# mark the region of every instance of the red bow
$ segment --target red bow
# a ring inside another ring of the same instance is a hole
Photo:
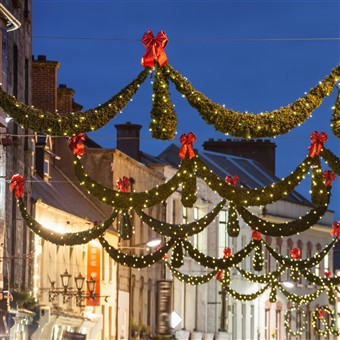
[[[332,227],[332,231],[329,233],[335,238],[339,238],[340,236],[340,222],[338,221],[334,222],[333,221]]]
[[[301,256],[301,252],[300,248],[293,248],[290,250],[290,254],[293,259],[299,259]]]
[[[116,182],[118,187],[118,190],[121,192],[128,192],[130,184],[130,179],[125,176],[123,176],[123,179],[119,178]]]
[[[327,141],[328,137],[326,133],[325,132],[321,132],[320,134],[316,131],[315,131],[310,135],[310,139],[312,143],[308,148],[309,152],[309,156],[313,158],[315,155],[319,155],[322,149],[324,143]]]
[[[332,170],[327,170],[323,171],[323,177],[325,180],[325,186],[327,187],[332,186],[332,180],[333,182],[336,178],[336,176]]]
[[[14,175],[13,175],[10,182],[10,191],[13,191],[14,189],[15,196],[16,198],[20,197],[24,195],[24,187],[25,181],[24,177],[18,174]]]
[[[261,239],[261,233],[259,231],[253,230],[252,231],[252,239],[256,241],[262,240]]]
[[[226,258],[230,257],[232,252],[230,248],[228,247],[229,248],[224,248],[223,253],[223,257]]]
[[[73,153],[73,154],[78,155],[80,156],[84,154],[84,142],[87,137],[85,133],[81,133],[72,137],[70,142],[69,147]]]
[[[190,132],[187,134],[184,133],[180,138],[181,148],[179,153],[179,157],[183,160],[188,152],[189,159],[190,159],[196,156],[195,155],[193,148],[193,143],[196,142],[196,137],[194,133],[192,132]]]
[[[240,178],[236,175],[232,176],[234,177],[228,175],[227,177],[226,175],[225,181],[229,184],[233,186],[237,186],[239,179]]]
[[[319,319],[323,320],[325,315],[325,313],[324,309],[319,309],[318,312]]]
[[[156,60],[161,67],[167,64],[168,60],[164,50],[168,42],[167,36],[164,31],[160,31],[155,38],[151,30],[149,30],[143,35],[142,42],[146,48],[146,50],[141,60],[141,64],[145,67],[154,67],[154,63]]]
[[[223,258],[227,258],[231,256],[231,250],[228,246],[228,248],[224,248],[223,253]],[[219,270],[216,277],[216,280],[221,281],[223,279],[224,275],[224,270]]]
[[[324,271],[324,275],[328,280],[331,276],[333,274],[329,271],[326,271],[325,273]]]
[[[216,277],[216,280],[221,281],[222,280],[224,275],[224,271],[223,270],[219,270]]]

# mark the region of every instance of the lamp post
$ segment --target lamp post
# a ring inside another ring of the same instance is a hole
[[[89,291],[89,295],[87,295],[83,288],[85,277],[80,273],[75,277],[75,281],[76,289],[69,287],[70,280],[72,275],[68,273],[67,268],[63,274],[60,274],[62,286],[62,288],[55,288],[55,281],[50,281],[51,285],[49,292],[49,301],[53,302],[55,298],[59,295],[63,295],[63,304],[68,303],[74,296],[76,300],[76,307],[84,307],[83,302],[87,299],[92,298],[90,299],[95,299],[98,297],[104,297],[106,303],[109,296],[97,296],[95,293],[96,283],[96,279],[95,281],[91,275],[90,280],[86,280],[87,286],[87,290]]]

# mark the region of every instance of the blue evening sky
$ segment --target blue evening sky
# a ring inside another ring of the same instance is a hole
[[[139,62],[145,50],[141,42],[142,34],[150,29],[156,34],[161,30],[166,31],[169,41],[166,51],[170,64],[190,81],[194,87],[215,101],[237,111],[259,112],[273,110],[291,103],[308,91],[327,75],[340,62],[340,1],[334,1],[164,1],[113,1],[32,0],[33,55],[46,55],[48,59],[61,62],[57,81],[76,90],[75,100],[87,109],[97,106],[125,87],[143,69]],[[231,138],[216,131],[202,120],[197,112],[171,87],[172,100],[175,105],[179,122],[177,139],[170,142],[152,140],[148,127],[150,119],[152,87],[149,78],[124,111],[103,128],[89,136],[104,147],[116,147],[116,130],[113,124],[131,122],[143,125],[141,132],[141,150],[156,155],[173,142],[179,144],[178,139],[181,134],[193,131],[197,136],[196,148],[200,149],[203,142],[209,138]],[[326,131],[329,138],[325,146],[340,156],[340,143],[330,130],[331,109],[335,101],[336,89],[306,123],[287,134],[276,138],[276,172],[279,177],[286,177],[307,155],[311,131]],[[336,211],[336,218],[340,219],[340,177],[334,185],[331,208]],[[309,178],[300,186],[299,191],[308,196]]]

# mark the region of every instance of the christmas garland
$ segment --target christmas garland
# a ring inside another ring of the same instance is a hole
[[[210,273],[205,274],[198,276],[184,274],[175,269],[170,263],[166,261],[165,263],[173,275],[180,281],[195,286],[202,284],[204,284],[208,282],[217,274],[218,270],[211,271]]]
[[[279,284],[277,287],[285,296],[288,300],[299,305],[305,305],[315,300],[323,293],[324,289],[320,288],[318,289],[314,292],[310,294],[298,295],[297,294],[288,292],[286,289]]]
[[[301,182],[308,173],[311,166],[317,165],[318,160],[317,156],[313,158],[307,156],[305,160],[289,175],[280,181],[273,183],[262,188],[257,188],[253,189],[234,187],[225,182],[211,171],[200,158],[196,157],[194,162],[197,162],[197,168],[198,176],[202,178],[212,190],[217,192],[222,197],[231,201],[238,206],[258,206],[273,203],[285,197]]]
[[[164,140],[170,140],[174,139],[176,132],[177,121],[177,117],[169,93],[169,84],[167,79],[163,75],[157,62],[156,64],[155,71],[155,79],[153,85],[153,94],[152,98],[153,102],[151,113],[151,123],[149,124],[149,128],[153,137],[154,138]]]
[[[277,282],[278,279],[280,275],[284,273],[285,269],[284,267],[281,267],[275,271],[270,273],[271,274],[257,274],[245,271],[243,269],[236,265],[235,268],[239,271],[241,275],[251,282],[265,284],[273,282]]]
[[[121,209],[140,209],[153,206],[163,201],[173,193],[176,191],[183,179],[183,173],[185,170],[181,165],[178,172],[173,177],[163,184],[144,192],[122,192],[107,188],[92,179],[84,172],[84,168],[78,158],[75,158],[74,165],[74,172],[80,183],[89,193],[103,202]]]
[[[306,323],[307,323],[306,319],[306,315],[305,311],[301,308],[291,307],[293,308],[291,308],[285,312],[284,319],[284,323],[286,331],[290,334],[296,337],[297,337],[301,336],[306,329]],[[299,312],[301,313],[302,323],[299,328],[295,331],[293,331],[290,327],[290,317],[292,312],[296,311],[294,312]]]
[[[200,232],[204,230],[215,218],[225,205],[225,201],[223,200],[210,212],[203,217],[196,221],[190,223],[184,224],[173,224],[165,222],[160,221],[140,210],[135,210],[137,214],[141,219],[145,223],[150,227],[157,233],[161,235],[170,237],[175,238],[181,238],[191,236]]]
[[[243,207],[237,207],[237,212],[242,218],[245,223],[249,225],[249,227],[254,229],[265,235],[276,236],[288,236],[303,232],[303,231],[307,230],[318,222],[328,209],[328,203],[324,204],[326,205],[312,209],[305,215],[296,220],[287,222],[279,223],[275,223],[258,217]]]
[[[338,88],[338,92],[336,102],[334,106],[332,115],[333,119],[331,121],[331,127],[332,131],[336,137],[340,137],[340,92]]]
[[[286,256],[283,256],[279,254],[264,241],[262,239],[262,241],[269,252],[280,264],[281,265],[287,268],[296,268],[303,269],[313,267],[320,263],[323,259],[335,245],[339,239],[335,238],[319,253],[317,253],[313,256],[307,259],[292,259]]]
[[[103,236],[99,236],[98,238],[103,248],[109,255],[114,261],[122,265],[135,268],[142,268],[149,267],[157,262],[161,261],[174,244],[174,240],[169,240],[164,246],[150,254],[146,255],[139,256],[131,255],[126,254],[118,249],[111,246]]]
[[[331,93],[336,83],[340,78],[340,66],[334,68],[328,76],[316,86],[304,97],[298,99],[292,104],[273,111],[258,114],[237,112],[215,103],[208,98],[202,93],[194,89],[190,83],[177,71],[167,63],[162,69],[164,76],[174,83],[178,91],[186,98],[190,105],[196,109],[207,123],[213,125],[216,130],[228,135],[247,139],[252,138],[274,137],[279,135],[283,135],[302,123],[309,117],[316,108],[320,106],[325,97]]]
[[[50,135],[63,136],[69,136],[84,132],[97,130],[105,125],[120,112],[126,106],[150,73],[152,68],[146,68],[139,74],[137,78],[109,100],[103,104],[95,108],[82,112],[64,114],[60,114],[55,112],[44,112],[41,110],[30,107],[18,101],[0,88],[0,106],[19,124],[24,127]]]
[[[312,325],[313,327],[319,335],[326,337],[330,334],[332,334],[336,336],[340,336],[340,331],[335,329],[336,327],[336,315],[335,311],[330,308],[331,307],[324,305],[326,306],[321,306],[317,307],[313,313],[312,321]],[[324,330],[323,330],[319,327],[317,327],[317,321],[319,321],[324,326]],[[329,320],[327,320],[323,314],[327,313],[329,317]],[[328,325],[327,321],[329,321],[330,321]]]
[[[45,227],[35,220],[27,211],[23,198],[19,197],[17,200],[17,204],[24,220],[27,226],[34,232],[39,236],[45,240],[58,245],[72,245],[85,244],[101,235],[111,226],[117,215],[119,211],[114,210],[112,214],[108,217],[101,223],[95,226],[90,229],[83,231],[75,232],[59,233]]]
[[[247,294],[242,294],[237,292],[230,287],[228,286],[223,286],[223,289],[232,297],[240,301],[250,301],[254,300],[264,293],[268,288],[270,286],[269,284],[256,291],[258,292]]]
[[[229,257],[223,258],[217,258],[206,255],[202,253],[196,248],[194,248],[190,242],[183,240],[183,246],[187,252],[189,256],[195,260],[198,263],[207,268],[216,269],[227,269],[235,265],[243,260],[256,246],[257,242],[253,240],[247,245],[242,249]]]
[[[333,172],[339,176],[340,176],[340,159],[331,151],[323,147],[323,148],[320,155],[331,169],[332,169]]]

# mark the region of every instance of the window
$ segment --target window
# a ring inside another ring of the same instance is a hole
[[[50,173],[50,166],[49,161],[45,159],[44,162],[44,176],[48,177],[49,179],[50,175],[49,177]]]
[[[270,310],[266,305],[265,312],[265,339],[270,339]]]
[[[242,339],[246,339],[247,322],[246,309],[246,304],[242,302],[241,309],[242,324],[241,335]]]
[[[236,303],[233,303],[231,307],[232,317],[232,337],[233,339],[237,339],[238,338],[237,333],[237,307]]]
[[[223,249],[229,246],[229,239],[227,233],[227,226],[228,212],[227,210],[223,210],[219,212],[219,221],[218,238],[219,252],[218,256],[221,257]]]
[[[253,339],[255,338],[255,306],[252,304],[250,307],[250,338]]]

